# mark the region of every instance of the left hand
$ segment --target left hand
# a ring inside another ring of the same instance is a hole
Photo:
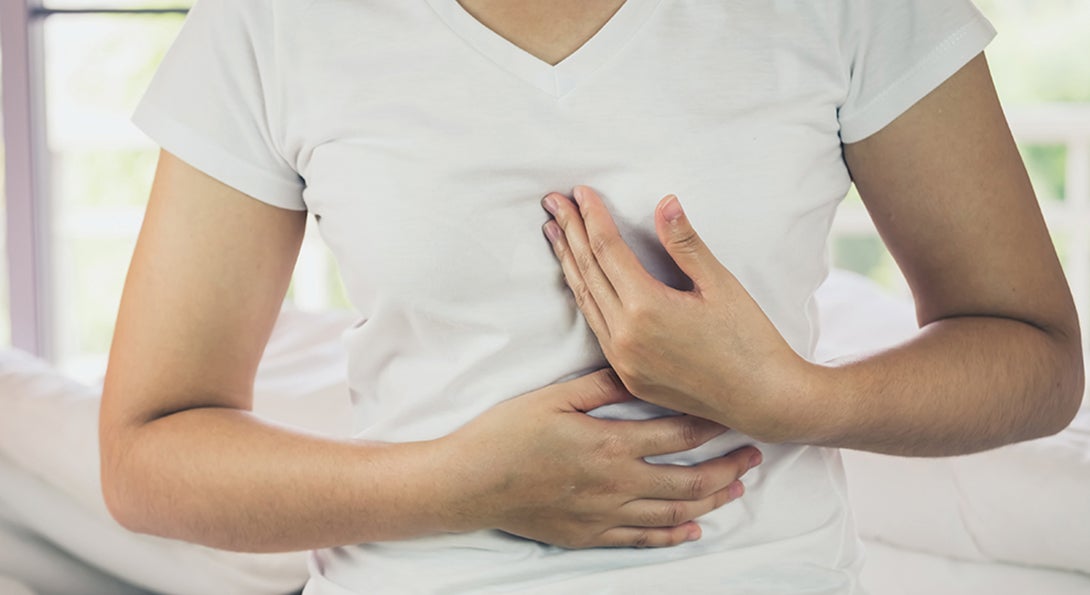
[[[655,229],[664,249],[694,284],[690,292],[671,288],[650,275],[623,239],[600,197],[587,186],[575,186],[575,203],[557,192],[543,198],[543,206],[555,217],[543,226],[576,301],[608,360],[631,394],[658,405],[718,422],[765,442],[786,440],[786,416],[808,364],[793,350],[737,279],[720,263],[691,226],[675,195],[667,195],[655,210]]]

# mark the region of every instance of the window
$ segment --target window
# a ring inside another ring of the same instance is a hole
[[[155,167],[156,147],[129,123],[129,116],[193,0],[3,0],[0,16],[19,15],[24,1],[30,5],[26,28],[35,32],[28,47],[32,65],[40,73],[40,88],[19,89],[39,109],[43,126],[6,150],[30,153],[39,142],[42,159],[38,203],[49,203],[38,233],[48,241],[41,262],[0,263],[0,342],[8,342],[32,329],[45,340],[32,345],[66,371],[86,380],[97,377],[103,370],[123,282]],[[976,0],[1001,33],[987,51],[997,84],[1056,240],[1084,320],[1090,308],[1090,106],[1090,56],[1070,50],[1081,47],[1090,24],[1090,4],[1081,0]],[[908,292],[902,277],[877,236],[855,193],[843,204],[834,225],[833,260],[835,264],[864,274],[897,291]],[[349,307],[332,258],[318,238],[311,220],[288,298],[303,308]],[[9,313],[7,280],[30,268],[45,274],[46,281],[31,288],[21,279],[14,284]],[[36,327],[26,324],[27,303],[40,304],[46,322]],[[14,230],[21,212],[0,207],[0,223],[10,218]],[[29,177],[22,170],[7,175]],[[12,259],[30,258],[19,252]]]
[[[0,261],[0,348],[10,347],[11,341],[9,297],[7,259],[3,257]],[[7,246],[6,191],[5,165],[6,161],[3,138],[3,113],[0,109],[0,246]],[[3,105],[3,80],[0,76],[0,105]],[[2,64],[2,51],[0,51],[0,64]]]
[[[108,348],[128,261],[132,253],[156,163],[157,150],[127,119],[183,19],[181,14],[153,15],[63,14],[46,17],[43,27],[46,113],[52,221],[53,357],[62,368],[79,376],[89,376],[101,369]]]
[[[1090,353],[1090,225],[1090,54],[1071,52],[1071,48],[1084,47],[1086,30],[1090,30],[1090,3],[1073,0],[1030,1],[1026,0],[975,0],[1000,33],[986,51],[998,91],[1036,191],[1066,273],[1083,323],[1085,350]],[[834,225],[832,248],[834,265],[866,275],[898,293],[908,296],[907,284],[877,234],[854,190],[839,210]]]
[[[47,0],[30,14],[41,29],[40,60],[43,82],[38,101],[43,101],[48,182],[44,187],[51,207],[47,230],[50,247],[48,291],[51,295],[46,355],[66,372],[86,381],[102,375],[126,272],[140,226],[157,159],[158,148],[129,122],[130,115],[183,21],[190,0]],[[311,224],[300,257],[296,275],[288,298],[303,308],[348,307],[332,258]]]

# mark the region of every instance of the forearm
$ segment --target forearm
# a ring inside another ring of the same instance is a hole
[[[985,316],[951,318],[927,324],[913,340],[882,352],[810,367],[804,406],[797,409],[796,441],[909,456],[943,456],[969,453],[1055,433],[1067,425],[1077,409],[1083,388],[1083,364],[1077,331],[1068,335],[1045,331],[1019,321]]]
[[[180,411],[126,431],[124,438],[116,438],[114,452],[103,460],[103,486],[112,513],[129,529],[231,550],[262,552],[302,550],[371,541],[401,539],[451,530],[458,485],[449,479],[455,468],[446,460],[443,447],[435,442],[387,444],[326,438],[276,425],[240,409],[206,407]]]

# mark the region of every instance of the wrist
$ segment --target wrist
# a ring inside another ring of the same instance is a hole
[[[766,414],[762,422],[758,424],[753,437],[765,443],[794,443],[824,445],[833,443],[843,427],[849,424],[845,393],[835,388],[839,380],[836,369],[811,362],[800,356],[792,350],[785,362],[779,366],[771,376],[773,381],[767,393]]]
[[[476,461],[460,451],[458,441],[448,436],[435,439],[400,443],[380,443],[362,442],[360,446],[387,451],[387,456],[369,456],[370,461],[362,470],[371,489],[386,492],[393,501],[391,510],[404,521],[387,520],[392,523],[414,527],[404,536],[413,536],[469,532],[480,528],[477,511],[472,508],[473,498],[467,492],[473,481],[468,459]]]
[[[789,394],[790,402],[787,407],[790,416],[787,424],[789,436],[783,441],[787,442],[828,446],[838,445],[846,429],[854,423],[852,419],[851,393],[843,384],[843,370],[837,367],[814,363],[799,357]]]
[[[497,523],[494,517],[497,511],[489,499],[489,487],[495,484],[493,476],[494,466],[489,463],[489,446],[475,442],[471,437],[463,437],[459,431],[431,441],[432,456],[440,471],[442,479],[438,488],[442,492],[441,506],[436,510],[444,533],[466,533],[495,527]]]

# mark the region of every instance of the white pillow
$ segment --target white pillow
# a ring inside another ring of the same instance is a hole
[[[35,595],[33,591],[29,589],[26,585],[8,577],[0,576],[0,593],[7,595]]]
[[[1086,595],[1090,592],[1090,576],[1078,573],[1010,564],[965,561],[908,550],[876,542],[868,542],[866,564],[862,572],[861,581],[867,592],[876,595]]]
[[[1090,572],[1090,416],[1086,415],[1061,435],[964,457],[920,460],[844,450],[851,494],[862,536],[912,549],[973,560],[1003,561]],[[129,581],[164,593],[280,593],[298,589],[306,579],[304,554],[241,554],[126,532],[111,521],[102,501],[98,477],[97,432],[98,388],[78,384],[25,354],[9,351],[0,355],[0,453],[68,496],[88,517],[86,535],[48,528],[51,512],[47,506],[29,511],[29,521],[47,529],[60,546]],[[278,421],[333,435],[347,435],[351,427],[351,407],[346,383],[345,356],[339,337],[355,318],[345,312],[305,313],[288,309],[281,313],[255,379],[255,412]],[[879,348],[910,337],[917,330],[911,302],[889,297],[868,279],[836,270],[818,294],[823,334],[817,350],[820,360]],[[143,557],[114,556],[97,545],[107,538]],[[90,529],[98,524],[112,529]]]
[[[42,595],[77,593],[81,595],[146,595],[147,591],[127,583],[79,560],[68,552],[55,546],[43,533],[26,526],[24,510],[57,509],[52,503],[59,500],[62,508],[78,508],[76,502],[0,455],[0,576],[19,581]],[[61,514],[49,516],[63,526],[62,518],[67,516],[62,509]],[[39,517],[34,521],[39,523],[42,515],[32,512],[31,517]],[[0,580],[0,594],[8,594]],[[64,527],[68,530],[79,531],[80,527]]]
[[[275,595],[299,590],[306,579],[306,553],[250,554],[219,550],[189,543],[129,532],[115,523],[107,511],[101,493],[97,439],[99,388],[82,385],[60,374],[41,361],[17,350],[0,350],[0,456],[41,479],[41,486],[29,479],[18,484],[9,476],[3,489],[26,526],[82,560],[134,584],[162,593],[203,595],[236,593]],[[310,314],[287,310],[279,318],[255,380],[255,411],[268,417],[314,431],[346,435],[350,427],[350,405],[345,378],[345,358],[338,337],[352,321],[352,315],[341,312]]]
[[[1090,411],[1084,411],[1069,428],[1057,435],[965,456],[941,458],[907,458],[847,450],[842,453],[849,481],[849,493],[862,537],[911,549],[968,560],[1006,562],[1090,573]],[[911,337],[917,329],[912,301],[890,297],[879,286],[860,276],[836,270],[818,293],[822,332],[817,357],[819,361],[888,346]]]

